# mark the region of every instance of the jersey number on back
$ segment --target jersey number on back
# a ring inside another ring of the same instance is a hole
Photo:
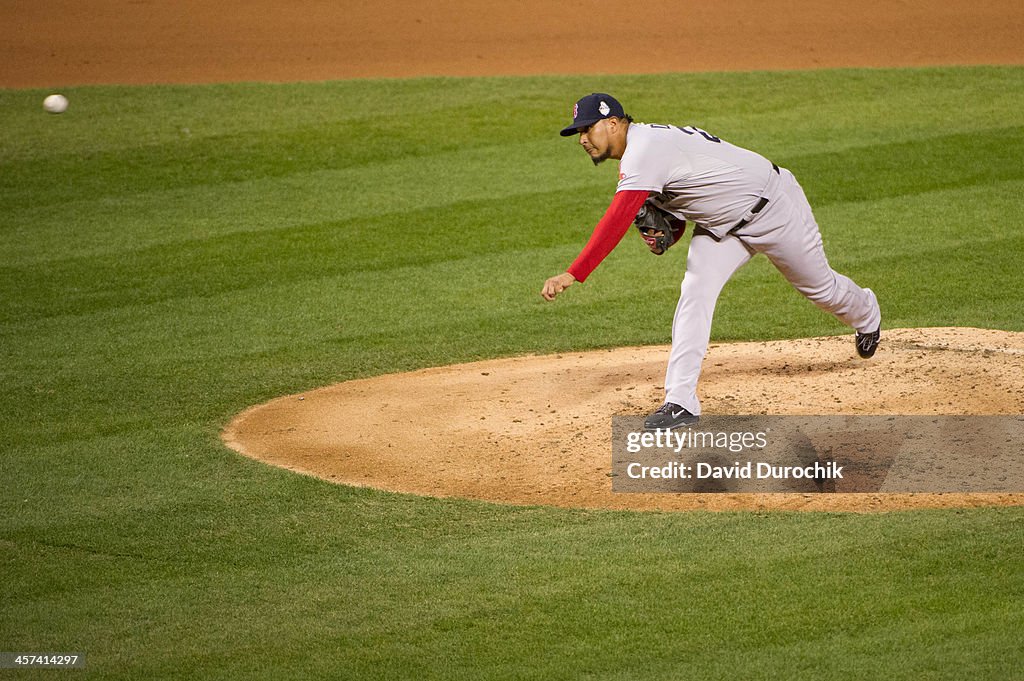
[[[680,128],[675,126],[655,124],[651,124],[650,127],[664,129],[677,129],[689,135],[699,134],[707,140],[716,143],[721,143],[721,139],[705,131],[694,126],[687,126]]]

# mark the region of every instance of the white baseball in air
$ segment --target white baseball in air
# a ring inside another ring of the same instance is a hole
[[[44,99],[43,103],[43,107],[47,112],[57,114],[63,113],[68,107],[68,99],[64,96],[60,94],[51,94]]]

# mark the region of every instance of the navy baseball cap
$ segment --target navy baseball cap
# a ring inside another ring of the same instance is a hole
[[[566,137],[577,134],[579,128],[586,128],[600,120],[611,117],[625,118],[625,114],[622,105],[613,97],[605,93],[593,93],[582,98],[575,103],[573,110],[573,120],[572,124],[560,131],[560,135]]]

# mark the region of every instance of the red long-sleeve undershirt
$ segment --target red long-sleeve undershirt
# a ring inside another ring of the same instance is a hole
[[[639,209],[650,194],[645,190],[624,190],[616,193],[608,209],[595,227],[590,239],[574,262],[569,267],[567,271],[579,282],[583,282],[603,260],[619,243],[633,222]]]

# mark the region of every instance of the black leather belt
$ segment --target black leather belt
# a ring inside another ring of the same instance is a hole
[[[769,203],[769,199],[763,196],[751,210],[751,219],[744,219],[737,223],[734,227],[729,230],[728,235],[748,224],[753,218],[753,216],[759,214],[765,207]]]
[[[770,200],[766,197],[761,197],[750,211],[751,217],[740,221],[727,232],[725,236],[731,235],[738,230],[750,223],[755,215],[759,214],[767,205]],[[722,237],[718,237],[709,230],[702,227],[694,227],[694,235],[705,235],[710,236],[716,241],[721,241]],[[780,175],[780,168],[774,163],[772,163],[773,171]]]

